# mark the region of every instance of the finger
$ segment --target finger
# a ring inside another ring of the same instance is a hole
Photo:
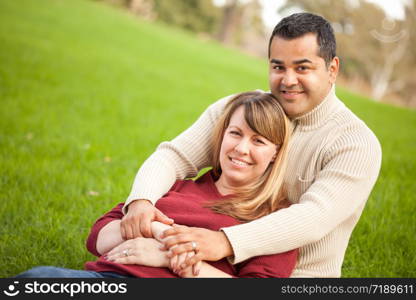
[[[122,246],[124,247],[118,246],[117,246],[107,253],[107,257],[110,257],[122,252],[124,249],[128,249],[129,248]]]
[[[167,253],[167,256],[170,257],[176,256],[180,255],[189,251],[187,247],[181,244],[173,246]]]
[[[142,235],[140,231],[140,226],[138,222],[133,222],[135,223],[131,224],[131,230],[133,237],[133,239],[138,237],[142,237]]]
[[[125,228],[126,241],[127,240],[132,239],[133,237],[132,227],[134,224],[133,222],[132,224],[130,220],[126,220],[124,228]]]
[[[170,260],[170,267],[172,271],[176,273],[177,270],[176,267],[178,256],[173,256]]]
[[[190,251],[192,247],[192,245],[190,242],[193,240],[191,235],[187,234],[178,234],[178,235],[164,239],[163,242],[165,248],[171,250],[172,247],[176,245],[178,246],[181,245],[185,247],[186,247],[185,250]]]
[[[136,263],[135,256],[131,255],[129,256],[121,256],[117,258],[116,257],[113,261],[114,263],[127,264],[134,264]]]
[[[151,225],[151,218],[147,216],[143,216],[141,220],[139,228],[142,236],[148,238],[152,238]]]
[[[178,272],[178,275],[183,278],[189,277],[188,275],[187,277],[188,273],[186,270],[182,270]]]
[[[134,241],[132,240],[127,240],[116,246],[112,249],[109,252],[108,250],[107,256],[110,255],[112,255],[116,253],[120,253],[124,250],[131,249],[135,247]]]
[[[156,210],[155,221],[158,221],[168,225],[170,225],[174,223],[174,220],[170,218],[164,214],[159,210]]]
[[[187,252],[187,256],[184,262],[180,265],[182,265],[186,260],[187,259],[197,254],[193,251],[189,252]],[[192,269],[192,273],[194,273],[193,270],[193,268],[195,265],[191,267]],[[181,270],[183,270],[182,268]]]
[[[200,272],[202,264],[202,261],[198,261],[197,263],[192,266],[193,275],[196,276],[198,276]]]
[[[203,257],[203,255],[199,252],[195,255],[187,259],[180,267],[182,269],[184,269],[188,267],[192,266],[201,261],[202,261]]]
[[[125,226],[125,222],[124,224],[122,220],[120,223],[120,229],[121,235],[123,240],[126,240],[126,235]]]
[[[127,257],[121,252],[117,252],[110,254],[106,256],[106,260],[114,262],[115,260],[120,258],[123,257]]]
[[[187,253],[188,254],[186,251],[185,253],[181,253],[181,254],[177,256],[178,258],[177,262],[175,266],[175,269],[178,269],[181,264],[184,263],[187,257]]]
[[[181,233],[185,233],[186,232],[186,228],[185,226],[181,226],[176,224],[173,224],[172,227],[162,232],[161,238],[163,238],[174,235]]]
[[[117,249],[116,248],[114,252],[108,254],[106,259],[112,261],[122,257],[127,257],[134,256],[135,254],[135,250],[133,247],[129,246],[125,246]]]
[[[178,255],[185,252],[198,251],[198,244],[194,242],[189,242],[187,237],[184,237],[178,240],[181,241],[175,244],[171,247],[169,247],[171,242],[170,242],[168,241],[165,242],[165,247],[169,249],[169,253],[170,252],[174,255]],[[172,242],[173,244],[175,241]]]
[[[114,255],[116,253],[121,252],[120,250],[120,246],[121,245],[117,246],[112,249],[108,252],[107,252],[106,256],[108,256],[106,257]]]

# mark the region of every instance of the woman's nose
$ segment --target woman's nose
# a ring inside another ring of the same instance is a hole
[[[243,139],[239,141],[239,143],[235,146],[234,150],[241,154],[248,154],[249,152],[249,141],[244,139]]]

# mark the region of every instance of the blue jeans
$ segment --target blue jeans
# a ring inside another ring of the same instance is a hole
[[[81,270],[77,270],[58,267],[50,266],[38,266],[40,267],[35,267],[29,270],[19,274],[14,277],[17,278],[128,278],[129,276],[119,274],[111,272],[100,272]]]

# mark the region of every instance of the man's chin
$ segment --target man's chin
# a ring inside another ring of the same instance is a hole
[[[302,111],[300,109],[299,104],[293,103],[294,102],[289,103],[286,101],[280,102],[279,100],[279,102],[281,105],[287,116],[291,119],[295,118],[301,115],[302,115]]]

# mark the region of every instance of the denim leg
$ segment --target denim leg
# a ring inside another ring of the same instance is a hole
[[[109,273],[105,272],[101,273],[93,271],[79,270],[70,269],[58,267],[50,266],[39,266],[19,274],[14,277],[17,278],[99,278],[118,277],[116,273]],[[119,275],[120,277],[124,277],[123,275]]]

